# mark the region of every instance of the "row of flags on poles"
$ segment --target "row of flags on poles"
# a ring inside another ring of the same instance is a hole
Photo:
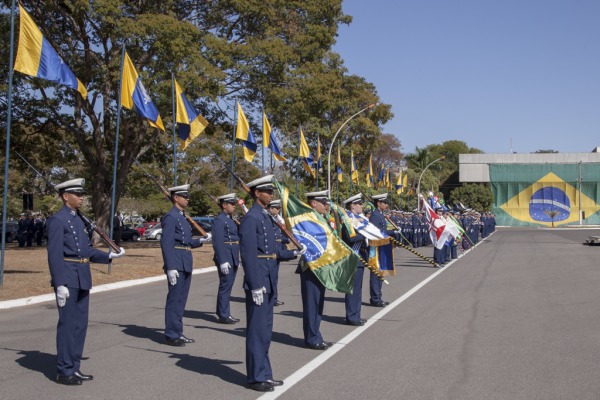
[[[19,42],[14,69],[24,74],[64,85],[78,91],[85,100],[88,91],[85,86],[74,74],[46,39],[27,11],[20,4],[20,23]],[[152,127],[165,131],[160,114],[142,82],[141,78],[127,52],[123,50],[123,64],[121,74],[120,106],[133,111],[148,121]],[[178,82],[173,78],[175,113],[175,121],[181,150],[185,150],[190,143],[205,130],[209,123],[195,108],[186,96]],[[241,141],[245,161],[252,162],[258,148],[256,138],[252,132],[247,118],[240,104],[237,102],[237,119],[235,139]],[[299,131],[299,157],[305,170],[314,178],[323,167],[322,162],[320,137],[317,137],[317,146],[316,157],[312,156],[303,131]],[[270,149],[275,159],[283,162],[287,161],[283,154],[265,112],[262,116],[263,134],[262,147]],[[382,165],[377,180],[373,171],[371,154],[366,175],[367,187],[383,187],[392,190],[391,168]],[[407,175],[400,172],[393,187],[398,194],[408,190]],[[359,173],[351,150],[351,169],[350,176],[352,184],[359,185]],[[338,146],[336,171],[338,181],[343,182],[343,172],[340,150]]]

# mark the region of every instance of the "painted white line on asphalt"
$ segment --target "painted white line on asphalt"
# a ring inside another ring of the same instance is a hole
[[[144,278],[111,283],[93,287],[90,292],[95,293],[124,288],[139,285],[166,280],[166,277],[163,273],[163,275]],[[51,293],[48,294],[0,302],[0,309],[6,309],[51,301],[55,301],[55,295]],[[216,266],[194,269],[192,273],[193,275],[217,271],[216,270]]]
[[[291,375],[284,379],[284,386],[275,387],[275,391],[266,393],[258,398],[261,400],[274,400],[291,388],[307,376],[314,370],[323,364],[364,332],[371,326],[406,300],[432,280],[450,267],[454,262],[463,257],[496,232],[494,232],[486,238],[477,243],[473,248],[460,255],[457,259],[451,261],[444,267],[440,269],[422,281],[396,300],[370,318],[368,320],[364,326],[358,327],[315,358],[303,366]]]

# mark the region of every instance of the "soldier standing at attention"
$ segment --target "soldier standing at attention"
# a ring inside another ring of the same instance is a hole
[[[189,184],[168,188],[174,206],[161,220],[162,233],[161,240],[161,247],[164,264],[163,268],[168,279],[168,293],[165,308],[165,341],[167,345],[181,347],[188,343],[195,343],[194,339],[187,338],[183,334],[183,317],[191,282],[193,266],[192,248],[201,247],[204,242],[210,240],[210,233],[207,238],[197,239],[192,239],[192,229],[184,214],[184,209],[189,205]]]
[[[222,211],[213,221],[211,230],[214,253],[214,262],[218,267],[219,285],[216,308],[217,322],[224,324],[234,324],[240,321],[232,316],[230,310],[230,297],[235,280],[239,264],[239,242],[238,227],[231,217],[235,211],[237,198],[235,193],[231,193],[217,198]]]
[[[354,280],[354,284],[352,294],[345,294],[346,324],[354,326],[361,326],[365,324],[366,320],[361,318],[362,292],[362,286],[365,266],[362,261],[359,261]],[[365,237],[358,232],[352,237],[344,225],[342,223],[342,237],[344,242],[360,257],[366,261],[368,258],[368,248]],[[362,195],[360,193],[344,200],[344,205],[346,209],[356,215],[361,215],[363,212],[363,204]]]
[[[388,209],[387,193],[372,196],[373,201],[376,208],[370,217],[370,222],[378,228],[382,232],[386,233],[391,236],[395,232],[387,230],[387,222],[383,213]],[[370,305],[376,307],[384,307],[390,303],[382,300],[382,280],[372,273],[371,272],[370,281]],[[411,240],[412,233],[408,239]]]
[[[81,385],[83,381],[93,380],[93,376],[81,373],[80,366],[87,331],[89,308],[89,292],[92,286],[92,281],[89,262],[106,263],[125,254],[125,250],[121,247],[119,253],[101,251],[92,247],[89,238],[87,228],[78,212],[83,202],[83,197],[86,193],[83,187],[84,179],[79,178],[67,181],[55,186],[63,203],[63,208],[47,220],[48,238],[47,252],[52,284],[55,292],[59,315],[57,330],[57,383],[67,385]]]
[[[253,206],[243,219],[240,226],[240,253],[245,274],[243,287],[246,295],[246,315],[247,319],[246,342],[247,388],[261,392],[268,392],[273,391],[275,386],[284,385],[282,380],[274,380],[269,358],[269,349],[272,336],[274,303],[275,299],[273,295],[277,282],[277,260],[290,259],[307,251],[304,246],[302,251],[283,250],[277,244],[274,232],[274,225],[266,208],[273,198],[274,188],[272,181],[273,175],[268,175],[248,183],[254,202]]]
[[[306,262],[305,257],[301,257],[296,272],[300,274],[301,282],[301,292],[303,311],[303,329],[305,346],[311,349],[318,350],[325,350],[331,346],[331,342],[325,342],[320,331],[320,325],[323,314],[325,298],[325,287],[315,275]],[[327,213],[326,205],[329,201],[329,190],[306,193],[307,203],[318,213],[324,218]]]

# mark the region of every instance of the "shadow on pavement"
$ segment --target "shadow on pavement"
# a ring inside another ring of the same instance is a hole
[[[3,348],[5,350],[15,351],[18,355],[22,355],[22,357],[15,360],[21,367],[43,374],[48,380],[54,381],[56,377],[56,357],[54,354],[50,354],[34,350],[31,351]]]

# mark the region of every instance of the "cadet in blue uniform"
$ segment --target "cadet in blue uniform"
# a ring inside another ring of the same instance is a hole
[[[239,264],[239,245],[238,226],[231,217],[235,211],[237,198],[235,193],[231,193],[217,198],[222,211],[213,221],[211,230],[214,253],[214,261],[218,268],[219,285],[216,308],[217,322],[225,324],[235,324],[240,320],[231,316],[230,309],[230,298]]]
[[[387,223],[384,214],[388,207],[387,200],[387,193],[383,193],[385,194],[373,195],[372,198],[376,208],[371,215],[369,220],[374,225],[382,232],[392,235],[395,233],[387,230]],[[384,307],[390,303],[382,300],[382,280],[372,273],[370,274],[370,305],[376,307]]]
[[[187,343],[194,343],[194,339],[189,339],[183,335],[183,317],[191,282],[193,266],[192,248],[197,248],[210,239],[210,235],[206,238],[193,240],[191,227],[184,214],[184,210],[189,204],[189,184],[168,189],[174,204],[173,208],[165,215],[161,219],[162,234],[161,239],[161,248],[164,263],[163,267],[168,279],[168,293],[165,308],[165,341],[167,345],[182,347]]]
[[[84,179],[79,178],[67,181],[55,186],[63,203],[63,208],[47,220],[48,240],[48,261],[51,277],[51,285],[55,291],[59,315],[57,330],[57,383],[68,385],[80,385],[85,380],[92,380],[94,376],[81,373],[80,366],[88,324],[89,302],[89,292],[92,286],[92,281],[89,262],[108,264],[110,260],[124,255],[125,251],[121,248],[119,253],[101,251],[92,247],[88,234],[88,228],[78,213],[86,193],[83,187]]]
[[[291,242],[287,237],[283,235],[279,227],[275,226],[274,231],[277,243],[282,250],[287,250],[287,244]],[[281,207],[281,200],[274,200],[268,205],[268,209],[271,215],[275,218],[279,218],[279,215]],[[274,306],[280,306],[286,304],[278,299],[278,294],[278,289],[279,288],[275,287],[274,298]],[[279,265],[279,259],[278,262]],[[277,278],[278,281],[278,275]]]
[[[282,250],[277,244],[274,232],[274,226],[266,207],[272,201],[274,189],[272,182],[272,174],[253,181],[247,184],[251,191],[254,201],[254,205],[242,220],[240,227],[240,250],[243,268],[245,273],[243,286],[246,294],[246,313],[247,319],[246,342],[246,363],[248,388],[262,392],[274,391],[274,386],[281,386],[284,381],[274,380],[269,357],[269,349],[272,337],[274,300],[273,293],[277,283],[277,260],[291,259],[304,251]]]
[[[359,261],[355,276],[353,290],[351,294],[345,294],[346,324],[356,326],[361,326],[365,324],[366,320],[361,318],[362,292],[362,287],[364,272],[364,265],[362,261]],[[342,223],[342,239],[353,251],[365,260],[368,260],[368,248],[365,237],[356,231],[354,237],[350,237],[350,233]],[[357,194],[345,200],[344,205],[346,209],[354,214],[359,215],[363,213],[363,205],[362,194]]]
[[[302,257],[298,265],[296,272],[300,274],[301,282],[301,293],[303,309],[303,324],[304,342],[306,347],[316,350],[326,350],[332,343],[324,341],[320,329],[320,324],[322,319],[325,299],[325,288],[308,266],[304,257]],[[327,212],[326,205],[329,201],[329,190],[306,193],[307,202],[314,210],[325,218]]]

